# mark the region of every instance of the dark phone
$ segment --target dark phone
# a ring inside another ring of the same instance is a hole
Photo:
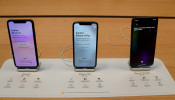
[[[15,66],[22,69],[25,68],[31,69],[36,68],[39,66],[38,56],[37,52],[37,48],[35,35],[34,22],[31,20],[8,20],[7,24],[8,28],[9,35],[11,47],[14,61]]]
[[[144,69],[144,66],[149,66],[153,64],[154,60],[155,51],[156,41],[157,34],[158,18],[156,17],[136,17],[138,18],[133,18],[132,20],[131,37],[131,41],[130,58],[130,64],[131,68],[138,68],[143,67]]]
[[[96,67],[97,61],[97,48],[98,32],[98,24],[95,22],[74,22],[73,25],[73,64],[75,68],[80,69],[91,69]]]

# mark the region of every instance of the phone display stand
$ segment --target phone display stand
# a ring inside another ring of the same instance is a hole
[[[75,68],[73,69],[77,72],[94,72],[96,69],[95,68],[89,69],[84,68],[84,69]]]
[[[37,72],[39,70],[41,63],[42,62],[39,62],[39,66],[36,68],[29,68],[31,67],[27,68],[18,68],[17,66],[17,71],[22,72]],[[40,57],[41,53],[41,51],[38,47],[37,52],[38,50],[38,57]],[[10,49],[10,54],[13,59],[12,51]]]
[[[22,72],[37,72],[39,70],[41,63],[42,62],[39,62],[39,66],[35,68],[29,68],[31,67],[27,68],[18,68],[17,66],[17,71]]]
[[[5,61],[0,70],[0,97],[27,97],[31,98],[35,97],[48,98],[57,98],[90,97],[110,97],[131,96],[135,96],[156,95],[170,95],[175,94],[175,86],[174,81],[170,74],[161,60],[156,58],[155,59],[150,71],[131,71],[128,63],[130,58],[98,58],[97,61],[96,72],[75,72],[73,67],[66,66],[61,59],[48,59],[50,58],[43,59],[43,58],[39,60],[42,64],[40,67],[40,71],[36,72],[20,72],[16,71],[16,67],[14,65],[13,59],[8,59],[10,60]]]
[[[151,70],[151,66],[141,66],[143,67],[135,68],[130,68],[131,71],[150,71]]]

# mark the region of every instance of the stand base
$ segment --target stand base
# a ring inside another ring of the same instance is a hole
[[[23,68],[17,68],[17,71],[22,72],[37,72],[39,70],[41,63],[42,62],[39,62],[39,66],[37,68],[29,69],[31,68],[27,68],[21,69]]]
[[[37,72],[39,69],[39,67],[35,68],[37,69],[26,69],[28,68],[24,69],[21,69],[17,68],[17,71],[22,72]]]
[[[144,67],[136,68],[131,68],[130,66],[130,70],[133,71],[150,71],[151,70],[151,66],[142,66]]]
[[[74,70],[77,72],[94,72],[95,70],[95,68],[91,69],[81,69],[75,68]]]

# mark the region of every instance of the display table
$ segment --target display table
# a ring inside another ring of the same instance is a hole
[[[175,86],[174,81],[165,66],[162,61],[156,58],[153,66],[151,66],[151,71],[130,71],[130,68],[128,64],[129,60],[128,58],[108,58],[103,59],[98,59],[96,71],[94,72],[75,72],[73,67],[69,67],[65,65],[61,59],[40,59],[41,63],[40,71],[36,72],[17,72],[16,68],[13,63],[12,59],[7,60],[3,65],[0,71],[0,97],[47,97],[51,98],[58,97],[108,97],[131,96],[155,95],[168,95],[175,94]]]

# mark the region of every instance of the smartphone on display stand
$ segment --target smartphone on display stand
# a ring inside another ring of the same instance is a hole
[[[8,28],[9,35],[11,47],[14,63],[18,70],[18,71],[22,71],[26,69],[26,70],[30,71],[37,71],[39,66],[38,56],[37,52],[37,48],[35,35],[34,22],[31,20],[8,20],[7,24]]]
[[[131,40],[130,57],[130,62],[131,70],[150,70],[150,66],[153,65],[154,61],[155,50],[156,42],[157,32],[158,22],[158,18],[156,17],[137,17],[132,19],[131,34]]]
[[[98,24],[95,22],[74,22],[73,25],[73,64],[75,68],[75,71],[95,71],[95,68],[97,64],[97,49],[98,33]]]

